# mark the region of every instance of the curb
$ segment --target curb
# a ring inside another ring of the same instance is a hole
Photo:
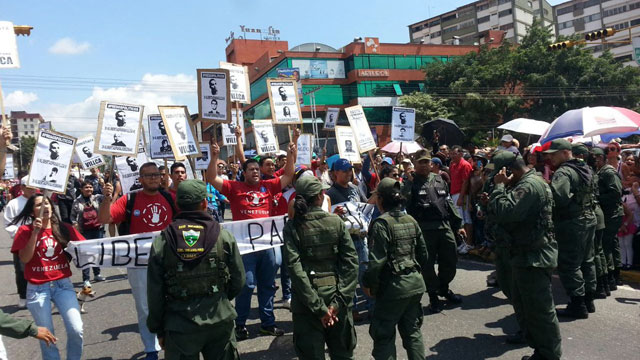
[[[621,270],[620,272],[622,280],[626,282],[640,284],[640,271],[626,270]]]

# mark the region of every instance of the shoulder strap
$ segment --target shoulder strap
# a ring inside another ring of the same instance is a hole
[[[170,193],[162,189],[159,189],[159,192],[165,199],[170,205],[172,210],[172,218],[176,218],[174,217],[176,216],[178,211],[177,211],[173,198]]]
[[[221,238],[222,237],[222,233],[220,233],[216,242],[216,248],[217,260],[221,262],[226,262],[225,254],[223,246],[223,242]]]

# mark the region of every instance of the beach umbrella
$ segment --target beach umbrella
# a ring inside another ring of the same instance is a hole
[[[498,127],[499,129],[508,130],[514,132],[532,135],[542,135],[546,131],[550,124],[548,122],[530,119],[524,118],[517,118],[506,123]]]
[[[567,111],[551,123],[549,127],[541,137],[539,141],[542,145],[555,139],[576,135],[581,135],[586,138],[591,136],[615,133],[636,132],[640,127],[640,114],[628,109],[616,107],[601,107],[587,107],[579,109]]]
[[[383,147],[381,150],[388,153],[396,154],[402,151],[402,153],[407,155],[412,154],[424,148],[414,141],[403,142],[405,141],[392,141]]]

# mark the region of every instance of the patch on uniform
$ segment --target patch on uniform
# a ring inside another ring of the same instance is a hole
[[[190,247],[194,246],[197,242],[199,238],[201,232],[193,230],[188,230],[190,231],[183,231],[183,237],[185,241],[186,244]]]
[[[526,195],[527,191],[523,188],[519,188],[515,190],[513,196],[515,200],[519,200],[523,198]]]

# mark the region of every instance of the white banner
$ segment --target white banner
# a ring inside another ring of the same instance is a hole
[[[340,109],[338,108],[328,108],[326,113],[324,125],[324,130],[334,130],[338,119]]]
[[[20,63],[19,59],[15,32],[13,23],[8,21],[0,21],[0,68],[20,68]]]
[[[81,241],[73,241],[69,243],[65,251],[72,256],[74,265],[79,268],[84,268],[93,266],[104,267],[147,267],[151,246],[154,238],[160,235],[159,231],[150,233],[135,234],[116,237]],[[232,233],[235,238],[241,254],[260,251],[283,245],[282,232],[288,217],[282,216],[222,223],[221,226]]]
[[[245,66],[235,64],[221,61],[219,64],[220,68],[226,69],[229,71],[230,83],[230,99],[237,102],[249,104],[251,103],[250,94],[250,85],[249,81],[248,68]]]
[[[75,151],[76,158],[74,159],[79,159],[83,169],[90,169],[105,164],[103,157],[99,154],[93,152],[95,145],[95,136],[91,135],[87,135],[79,138],[76,144]]]
[[[64,193],[66,190],[67,179],[70,171],[70,166],[74,150],[76,139],[67,135],[49,130],[40,129],[33,157],[30,168],[28,184],[27,185],[31,187],[49,190],[59,193]]]
[[[96,137],[98,140],[94,148],[94,152],[103,154],[118,155],[135,155],[137,151],[138,138],[140,134],[141,124],[144,108],[142,105],[132,105],[102,101],[98,121],[98,129]]]
[[[356,105],[345,109],[345,111],[351,127],[353,130],[360,152],[366,152],[370,150],[374,150],[376,147],[376,143],[374,139],[363,109],[361,105]]]
[[[338,150],[340,157],[348,160],[352,163],[361,163],[361,159],[360,154],[354,133],[351,127],[347,126],[336,126],[335,129],[336,141],[338,146]]]
[[[337,207],[342,207],[348,212],[341,216],[345,222],[347,228],[352,233],[357,231],[362,232],[368,231],[375,206],[374,204],[345,202],[332,205],[331,211],[333,214]]]
[[[392,141],[413,141],[415,128],[415,109],[398,107],[392,107],[392,126],[391,137]]]
[[[209,151],[210,147],[209,143],[201,143],[199,144],[200,148],[200,151],[202,155],[201,157],[196,157],[195,160],[195,169],[198,170],[205,170],[208,168],[210,161]]]
[[[278,143],[275,134],[273,124],[270,120],[253,120],[252,123],[254,131],[254,136],[256,144],[256,148],[259,155],[274,153],[278,150]]]
[[[229,85],[229,71],[224,69],[197,69],[198,78],[199,100],[200,119],[217,122],[226,122],[230,121],[229,100],[230,96]]]
[[[312,161],[313,149],[313,134],[301,134],[297,142],[297,156],[295,164],[298,165],[306,165],[311,166]]]
[[[5,169],[2,176],[2,180],[7,180],[16,178],[15,177],[13,159],[13,154],[6,153],[6,158]]]
[[[235,129],[238,125],[241,131],[243,144],[246,144],[245,134],[244,129],[244,125],[243,114],[242,110],[238,110],[239,117],[236,116],[236,109],[232,109],[231,112],[232,113],[231,118],[232,119],[230,123],[224,124],[221,125],[223,141],[223,145],[237,145],[237,140],[235,134]]]

